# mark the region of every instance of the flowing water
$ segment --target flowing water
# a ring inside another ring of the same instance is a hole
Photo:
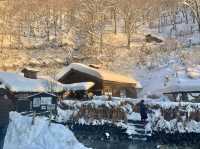
[[[189,137],[187,134],[184,138],[183,136],[185,135],[181,135],[182,140],[181,138],[180,140],[180,135],[168,136],[166,136],[162,134],[164,138],[168,140],[166,144],[160,143],[164,141],[158,139],[161,137],[157,137],[153,142],[153,139],[151,138],[152,141],[132,141],[128,140],[126,135],[122,135],[125,133],[119,129],[115,127],[109,126],[87,126],[77,125],[79,126],[74,125],[72,130],[74,133],[77,139],[86,146],[90,148],[97,149],[200,149],[200,136],[197,136],[193,135]],[[105,135],[109,130],[109,136]],[[174,142],[173,143],[169,143],[170,139]],[[191,138],[187,140],[189,141],[184,141],[188,139],[185,139],[185,138]]]
[[[184,141],[171,144],[173,143],[168,143],[164,144],[157,141],[130,141],[122,139],[122,140],[118,138],[118,140],[107,140],[104,138],[98,138],[99,135],[96,134],[90,135],[90,133],[85,134],[76,132],[75,134],[79,141],[85,145],[86,146],[93,149],[200,149],[200,141],[196,141],[199,143],[192,143]]]
[[[117,142],[106,142],[98,140],[100,141],[83,140],[78,140],[80,141],[86,146],[95,149],[200,149],[200,145],[196,144],[184,144],[180,145],[170,144],[162,144],[162,145],[158,143],[154,142],[142,142],[144,141],[138,142],[131,142],[133,143],[121,141]]]

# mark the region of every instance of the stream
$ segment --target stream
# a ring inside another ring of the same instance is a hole
[[[83,140],[78,140],[86,146],[90,148],[97,149],[198,149],[200,148],[200,144],[191,144],[183,143],[182,145],[170,144],[161,144],[157,142],[151,142],[139,141],[135,142],[121,141],[115,142],[109,141],[93,140],[81,139]]]

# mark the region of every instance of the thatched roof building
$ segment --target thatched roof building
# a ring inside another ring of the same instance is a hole
[[[140,83],[136,80],[132,78],[125,76],[106,70],[97,67],[89,66],[83,64],[77,63],[73,63],[66,67],[57,75],[56,79],[60,82],[64,84],[68,84],[82,82],[93,82],[95,83],[94,87],[91,88],[90,91],[97,95],[108,94],[112,94],[112,96],[121,96],[134,98],[137,97],[137,89],[141,88],[141,87]]]

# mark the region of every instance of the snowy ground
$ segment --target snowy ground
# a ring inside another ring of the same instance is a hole
[[[9,125],[7,135],[5,141],[5,149],[57,149],[87,149],[80,143],[79,143],[71,131],[67,128],[62,125],[58,124],[52,124],[48,127],[49,123],[45,118],[36,118],[35,120],[35,124],[31,126],[32,118],[28,117],[22,116],[20,114],[12,112],[11,114],[10,112],[11,121]]]
[[[160,111],[158,110],[153,112],[155,112],[155,114],[149,114],[148,117],[148,122],[146,126],[145,127],[145,131],[148,132],[159,132],[172,133],[170,134],[177,133],[200,133],[200,122],[198,122],[194,120],[187,121],[187,120],[183,118],[184,119],[180,121],[180,120],[175,119],[168,121],[164,119],[161,115]],[[140,114],[138,113],[132,113],[132,117],[130,114],[129,119],[135,120],[139,120],[140,116]],[[131,127],[127,125],[128,134],[135,134],[134,128],[132,126],[131,129],[133,131],[129,132],[130,128]]]

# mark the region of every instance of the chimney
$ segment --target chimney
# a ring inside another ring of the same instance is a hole
[[[28,68],[25,68],[21,71],[24,75],[24,77],[32,79],[37,79],[37,73],[40,72],[36,69],[30,68],[26,67]]]

